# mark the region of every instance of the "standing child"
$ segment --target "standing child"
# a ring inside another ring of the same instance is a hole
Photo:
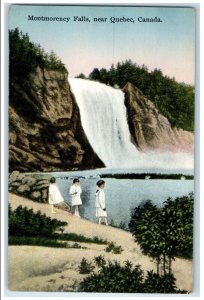
[[[104,219],[106,225],[108,225],[107,218],[107,213],[105,205],[105,194],[104,192],[105,182],[104,180],[100,180],[96,183],[98,187],[96,191],[96,217],[98,218],[99,222],[100,225],[102,221],[102,219]]]
[[[70,188],[70,191],[69,192],[72,197],[72,201],[71,205],[75,207],[74,211],[74,215],[80,217],[79,212],[79,205],[82,205],[81,195],[82,191],[80,186],[80,182],[79,179],[75,178],[73,181],[73,183]]]
[[[56,184],[56,180],[53,176],[50,180],[49,193],[48,201],[51,206],[51,213],[56,213],[55,209],[54,211],[54,205],[56,204],[60,204],[58,203],[64,202],[64,200],[59,190],[57,185]]]

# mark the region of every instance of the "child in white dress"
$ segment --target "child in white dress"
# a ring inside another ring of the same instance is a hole
[[[96,205],[95,203],[96,209],[96,216],[98,219],[99,224],[101,224],[102,220],[103,219],[106,225],[108,225],[107,218],[107,213],[105,203],[105,194],[104,192],[105,182],[104,180],[100,180],[96,183],[98,187],[96,191]]]
[[[73,181],[73,183],[70,188],[70,190],[69,192],[72,198],[72,200],[71,205],[76,208],[74,210],[74,215],[80,217],[79,210],[79,205],[82,205],[81,195],[82,191],[80,185],[79,179],[75,178]]]
[[[54,211],[54,205],[56,204],[60,204],[58,203],[64,202],[64,200],[59,190],[57,185],[56,184],[56,180],[53,176],[50,180],[50,183],[48,197],[48,201],[51,206],[51,213],[56,213],[55,209]]]

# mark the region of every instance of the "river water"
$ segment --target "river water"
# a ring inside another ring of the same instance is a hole
[[[140,204],[150,199],[155,205],[162,206],[165,200],[170,197],[173,198],[182,196],[194,191],[194,180],[172,180],[164,179],[160,180],[144,179],[126,179],[104,178],[106,184],[104,189],[106,197],[106,205],[109,223],[113,221],[115,225],[119,225],[122,221],[127,227],[131,214],[131,210]],[[103,174],[108,173],[136,173],[134,170],[99,169],[97,170],[69,172],[64,172],[50,173],[57,178],[57,183],[64,198],[67,203],[71,204],[71,198],[69,194],[69,189],[72,183],[73,178],[79,177],[82,190],[82,200],[83,204],[80,208],[80,212],[81,216],[94,222],[97,222],[95,215],[95,199],[96,183],[99,178],[99,173],[103,179]],[[185,175],[193,175],[192,171],[182,170],[177,170],[173,173],[181,173]],[[157,170],[157,173],[163,173],[168,174],[172,173],[172,170]],[[147,172],[147,170],[137,170],[138,173]]]

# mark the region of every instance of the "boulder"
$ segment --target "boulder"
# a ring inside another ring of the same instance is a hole
[[[49,184],[43,184],[39,185],[34,185],[32,189],[34,190],[38,190],[47,189],[49,188]]]
[[[26,184],[31,187],[31,186],[35,185],[37,181],[34,177],[28,176],[27,176],[23,178],[22,181],[23,184]]]
[[[18,193],[22,194],[26,194],[27,195],[30,190],[30,187],[28,185],[24,184],[23,184],[19,186],[17,190]]]
[[[16,170],[12,172],[9,177],[9,183],[11,183],[17,180],[17,179],[20,174],[20,172]]]
[[[34,200],[38,200],[38,202],[42,202],[40,201],[39,201],[42,197],[41,192],[39,191],[32,191],[29,196],[30,196],[30,198]]]

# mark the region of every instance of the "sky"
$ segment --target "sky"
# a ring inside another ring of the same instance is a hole
[[[112,65],[130,59],[139,65],[146,65],[150,71],[156,68],[162,70],[164,75],[175,78],[179,82],[184,82],[190,84],[194,84],[195,71],[195,12],[194,8],[152,7],[93,6],[74,6],[66,5],[62,6],[22,5],[14,5],[10,7],[9,18],[9,28],[13,29],[17,27],[25,33],[28,33],[31,41],[41,45],[47,53],[53,50],[66,66],[71,78],[83,72],[86,76],[95,68],[104,68],[109,69]],[[69,22],[63,21],[51,21],[29,20],[29,16],[38,17],[57,17],[70,18]],[[138,17],[145,18],[160,18],[163,22],[139,22]],[[93,18],[107,18],[105,22],[96,22]],[[123,22],[129,18],[134,22]],[[116,18],[115,24],[110,22]],[[83,21],[87,17],[90,21]],[[79,17],[75,22],[74,17]],[[119,23],[116,21],[122,19]]]

